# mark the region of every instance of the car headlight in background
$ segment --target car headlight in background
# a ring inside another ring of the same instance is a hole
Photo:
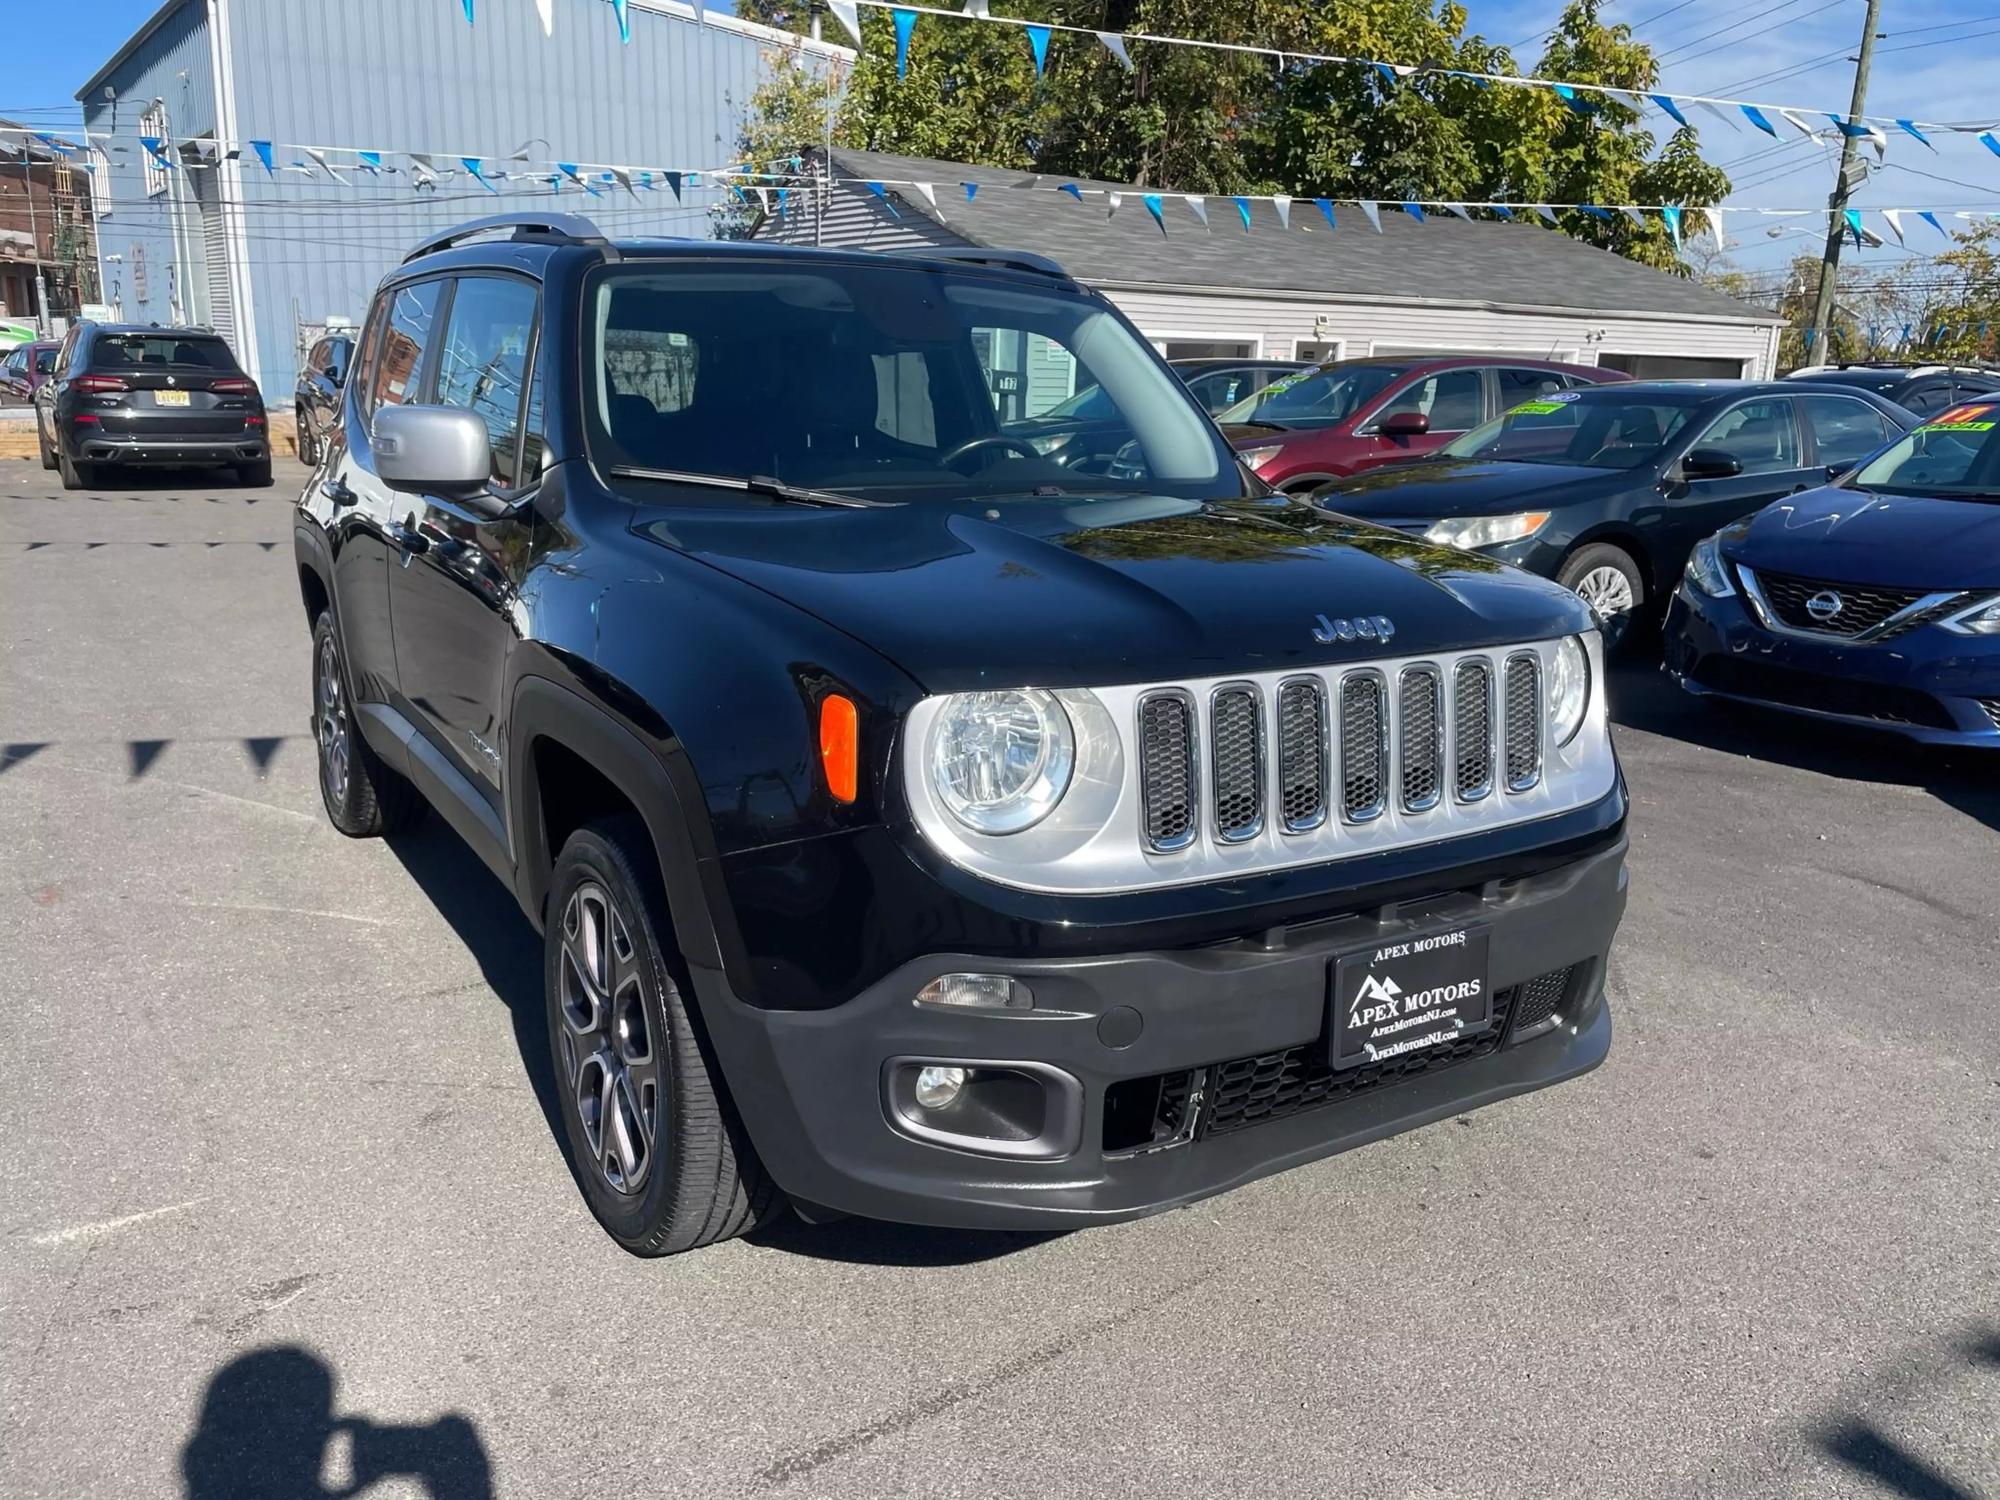
[[[1560,747],[1574,739],[1586,717],[1591,695],[1591,679],[1588,654],[1580,637],[1572,636],[1561,641],[1554,654],[1546,689],[1549,720],[1554,744]]]
[[[1506,515],[1447,518],[1434,523],[1424,534],[1425,540],[1441,545],[1466,549],[1475,549],[1518,540],[1535,535],[1551,517],[1547,511]]]
[[[1940,622],[1948,630],[1965,635],[2000,636],[2000,596],[1992,596]]]
[[[1684,577],[1690,588],[1708,597],[1719,598],[1733,596],[1735,592],[1720,554],[1717,537],[1711,536],[1697,543],[1690,555],[1684,571]]]
[[[1076,435],[1072,431],[1033,437],[1028,440],[1030,445],[1038,453],[1045,456],[1055,452],[1068,445]]]
[[[1056,807],[1070,783],[1075,757],[1075,738],[1069,718],[1054,695],[1038,688],[956,694],[946,701],[931,731],[928,754],[932,782],[941,804],[965,827],[984,834],[1014,834],[1037,824]]]
[[[1259,470],[1282,451],[1282,445],[1273,444],[1238,451],[1238,456],[1242,462],[1253,470]]]

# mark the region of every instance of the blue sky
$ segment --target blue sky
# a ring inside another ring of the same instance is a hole
[[[1844,112],[1853,69],[1846,59],[1858,43],[1865,0],[1618,0],[1607,0],[1604,18],[1630,22],[1661,56],[1663,88]],[[2000,55],[2000,9],[1990,0],[1884,0],[1869,112],[1949,120],[2000,119],[2000,92],[1992,83]],[[72,93],[157,6],[159,0],[88,0],[82,5],[32,0],[11,6],[4,25],[14,60],[0,94],[0,115],[71,127],[78,121]],[[1759,207],[1807,207],[1825,203],[1839,148],[1789,131],[1782,145],[1748,127],[1733,131],[1697,114],[1706,156],[1729,172],[1738,189],[1729,201]],[[1892,140],[1887,161],[1855,199],[1864,207],[2000,208],[2000,160],[1970,136],[1940,137],[1935,155],[1907,136]],[[1560,12],[1562,0],[1468,0],[1472,29],[1514,47],[1523,70],[1533,67],[1542,36]],[[1824,235],[1811,221],[1731,217],[1734,259],[1752,268],[1777,267]],[[1945,243],[1919,221],[1910,233],[1914,254],[1889,247],[1867,253],[1865,264],[1884,270]],[[340,0],[258,0],[262,3],[332,3]],[[481,5],[522,4],[531,0],[478,0]],[[452,0],[405,0],[412,4],[449,4]]]

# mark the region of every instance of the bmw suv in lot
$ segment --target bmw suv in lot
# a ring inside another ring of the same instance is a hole
[[[2000,747],[2000,398],[1943,411],[1833,484],[1782,500],[1696,546],[1668,615],[1665,666],[1686,690],[1889,731],[1921,742]]]
[[[117,466],[231,468],[240,483],[264,488],[273,482],[267,418],[261,394],[221,337],[205,329],[82,323],[67,334],[50,375],[35,393],[37,435],[43,468],[59,470],[64,489],[91,488]]]
[[[1074,1227],[1150,1213],[1588,1071],[1609,1049],[1605,962],[1625,902],[1626,796],[1607,730],[1599,637],[1578,598],[1495,562],[1331,515],[1251,480],[1195,399],[1112,304],[1041,258],[995,249],[878,253],[719,242],[608,243],[586,220],[500,216],[422,244],[378,291],[339,399],[340,436],[298,504],[295,534],[324,806],[343,833],[383,834],[434,807],[505,884],[544,939],[547,1025],[567,1152],[593,1212],[633,1252],[667,1254],[743,1232],[790,1202],[809,1219],[840,1211],[935,1226]],[[1005,429],[994,376],[1026,365],[1099,386],[1128,436],[1116,475],[1074,473]]]

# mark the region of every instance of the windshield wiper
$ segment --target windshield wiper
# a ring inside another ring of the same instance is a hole
[[[768,476],[754,475],[745,478],[629,465],[613,465],[607,471],[614,476],[727,489],[762,495],[796,504],[827,508],[893,508],[899,502],[881,501],[789,484]]]

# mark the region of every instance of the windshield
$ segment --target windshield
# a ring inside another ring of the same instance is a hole
[[[867,266],[765,262],[739,266],[686,259],[606,267],[588,284],[587,424],[593,456],[607,469],[649,469],[740,479],[767,477],[792,486],[888,500],[949,499],[1042,493],[1146,492],[1198,499],[1239,497],[1246,482],[1218,432],[1155,353],[1105,302],[1077,291],[919,264]],[[1044,418],[1094,385],[1100,394],[1085,404],[1091,421],[1051,433]]]
[[[1970,404],[1946,410],[1884,450],[1845,481],[1858,487],[1884,494],[1953,496],[2000,500],[2000,404]]]
[[[1610,386],[1581,391],[1556,392],[1520,404],[1441,448],[1440,457],[1631,469],[1653,462],[1689,419],[1696,397],[1679,397],[1656,390],[1631,391]]]
[[[1116,407],[1101,386],[1089,385],[1040,414],[1043,420],[1092,420],[1116,417]]]
[[[235,371],[235,362],[227,346],[218,337],[178,336],[170,333],[161,335],[120,335],[100,337],[92,347],[91,367],[101,369],[120,369],[170,365],[182,368],[197,368],[221,371]]]
[[[1283,428],[1316,428],[1332,426],[1353,415],[1407,370],[1405,366],[1367,364],[1328,366],[1281,378],[1217,415],[1220,424],[1252,424]]]

